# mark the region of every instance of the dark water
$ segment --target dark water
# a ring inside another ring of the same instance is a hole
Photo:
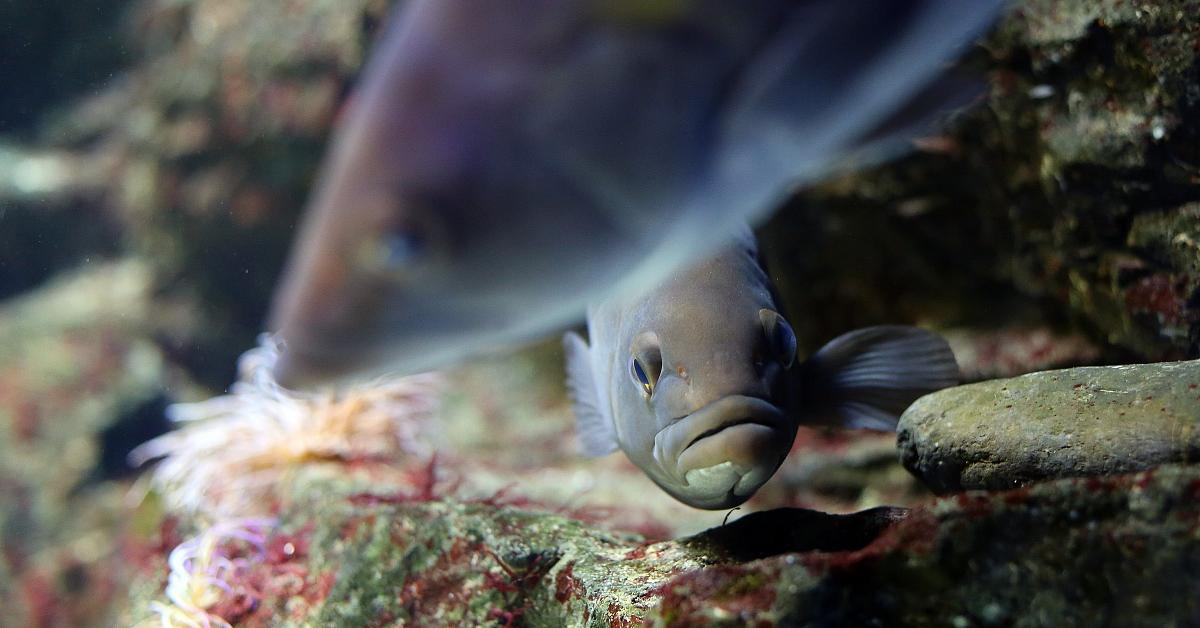
[[[48,112],[69,99],[95,90],[113,77],[132,57],[128,42],[120,33],[129,0],[4,0],[0,5],[0,86],[0,133],[20,137],[32,134],[36,122]]]

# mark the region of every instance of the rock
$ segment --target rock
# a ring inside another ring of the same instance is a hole
[[[789,551],[846,552],[863,548],[906,514],[903,508],[881,508],[848,515],[833,515],[801,509],[782,509],[759,513],[680,541],[648,542],[638,535],[609,530],[601,513],[553,511],[553,505],[503,497],[468,500],[437,494],[450,487],[388,487],[389,492],[380,492],[377,477],[371,492],[359,492],[370,485],[310,470],[287,500],[280,522],[245,569],[222,582],[231,590],[206,611],[234,624],[275,625],[286,618],[304,625],[376,625],[395,622],[429,625],[479,625],[492,621],[506,624],[518,619],[527,625],[636,625],[659,601],[658,589],[679,574],[703,570],[705,565],[777,555]],[[152,574],[134,587],[138,599],[126,624],[148,618],[161,578]],[[218,555],[245,556],[244,549],[228,535],[215,544]],[[757,576],[756,587],[770,584]]]
[[[903,414],[897,431],[903,464],[936,491],[1009,488],[1044,479],[1126,473],[1169,463],[1200,461],[1200,361],[1100,367],[1084,367],[1034,373],[1010,379],[993,380],[944,390],[919,399]]]
[[[938,500],[908,513],[886,508],[842,517],[791,509],[762,512],[684,540],[647,543],[635,536],[606,530],[601,520],[486,500],[468,502],[410,491],[362,493],[343,479],[306,475],[255,552],[228,534],[211,551],[234,558],[239,568],[227,575],[228,595],[219,594],[207,611],[239,625],[380,625],[403,622],[425,625],[654,625],[661,626],[779,624],[792,625],[1166,625],[1200,618],[1193,575],[1200,566],[1200,469],[1166,466],[1158,471],[1117,477],[1051,481],[1032,488],[992,493],[970,493]],[[143,574],[131,589],[133,599],[123,625],[154,618],[150,601],[163,602],[164,559],[158,571]]]
[[[1055,626],[1119,625],[1124,626],[1193,625],[1200,619],[1200,599],[1195,594],[1195,571],[1200,565],[1200,502],[1196,501],[1200,472],[1192,468],[1164,468],[1158,471],[1113,478],[1055,481],[1016,491],[962,494],[913,510],[906,519],[887,529],[861,550],[786,554],[746,563],[727,563],[681,573],[655,592],[661,597],[649,620],[654,626],[743,625],[765,620],[787,625],[866,626],[943,625],[966,626],[1038,625]]]
[[[1197,0],[1131,1],[1028,0],[1017,3],[966,65],[980,70],[990,85],[985,106],[960,114],[949,128],[919,142],[917,151],[891,163],[840,177],[804,190],[760,232],[788,311],[805,315],[792,321],[802,348],[815,348],[845,330],[872,324],[912,321],[939,326],[981,328],[1051,326],[1087,335],[1104,352],[1101,361],[1115,363],[1200,357],[1200,215],[1200,100],[1197,96],[1200,41]],[[1041,368],[1093,363],[1083,360]]]
[[[54,16],[80,22],[74,31],[52,30],[57,50],[63,41],[77,42],[77,56],[90,58],[115,45],[126,64],[114,73],[105,68],[106,83],[50,107],[18,149],[5,147],[14,141],[0,136],[0,294],[32,287],[66,264],[100,252],[112,255],[140,255],[152,269],[156,300],[166,310],[188,315],[158,317],[158,338],[170,359],[213,390],[223,388],[232,379],[237,355],[254,345],[306,196],[332,124],[391,1],[387,0],[297,1],[284,10],[266,10],[241,0],[102,0],[113,9],[101,23],[121,22],[124,37],[82,38],[98,20],[65,6],[53,8]],[[47,59],[37,56],[28,71],[45,73]],[[103,230],[71,229],[81,222],[107,227]],[[56,71],[52,87],[71,75]],[[7,96],[0,98],[0,114],[5,110]]]
[[[152,276],[145,265],[127,260],[112,264],[98,264],[57,279],[0,307],[0,604],[6,625],[51,626],[112,625],[113,610],[122,604],[133,561],[124,551],[124,535],[144,520],[126,507],[130,482],[112,480],[123,471],[130,440],[152,436],[154,427],[165,430],[160,401],[167,378],[160,352],[145,335]],[[161,513],[150,514],[151,527],[157,527]]]
[[[1015,376],[1032,372],[1095,363],[1102,353],[1101,348],[1080,334],[1064,334],[1045,327],[1030,328],[1004,327],[999,329],[949,329],[940,331],[954,353],[964,379],[968,382]]]

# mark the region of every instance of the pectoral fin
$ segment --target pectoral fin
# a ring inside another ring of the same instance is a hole
[[[576,433],[582,452],[589,456],[601,456],[616,451],[618,447],[613,421],[602,411],[598,396],[599,392],[593,373],[590,352],[587,343],[575,332],[568,332],[562,337],[566,356],[567,386],[572,402],[572,408],[576,418]]]
[[[951,349],[942,337],[930,331],[908,326],[877,326],[858,330],[842,335],[825,345],[804,364],[806,404],[822,414],[832,414],[837,422],[846,427],[887,430],[893,430],[900,415],[913,401],[926,394],[958,384],[960,372]]]

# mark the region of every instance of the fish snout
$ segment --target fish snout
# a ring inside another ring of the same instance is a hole
[[[772,476],[790,449],[795,432],[794,427],[778,407],[762,399],[738,395],[725,397],[709,404],[678,421],[672,423],[655,435],[653,456],[676,484],[672,493],[682,501],[696,507],[713,509],[726,508],[742,503]]]

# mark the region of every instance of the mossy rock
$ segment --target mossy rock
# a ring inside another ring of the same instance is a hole
[[[1200,461],[1200,361],[1062,369],[950,388],[918,399],[902,416],[897,440],[905,466],[936,491],[1010,488],[1045,479],[1126,473],[1168,464]]]

